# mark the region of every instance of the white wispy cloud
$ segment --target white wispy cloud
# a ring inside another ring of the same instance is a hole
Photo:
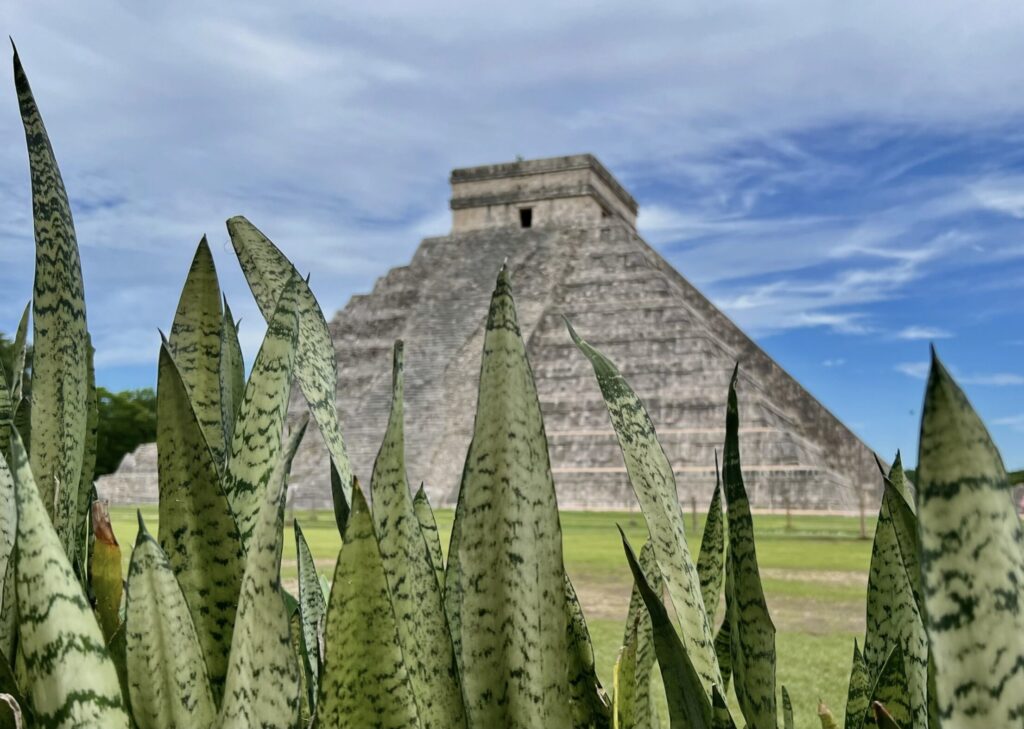
[[[904,328],[895,333],[895,338],[906,340],[932,340],[949,338],[954,335],[943,328],[913,325]]]
[[[1007,427],[1018,432],[1024,432],[1024,413],[1015,415],[1002,417],[993,419],[992,422],[994,425]]]
[[[905,362],[896,364],[894,368],[896,371],[913,378],[922,380],[927,377],[930,367],[930,363],[926,361],[920,362]]]
[[[822,366],[827,368],[838,367],[845,365],[847,359],[843,358],[829,358],[822,361]]]
[[[949,367],[951,372],[959,383],[963,385],[970,385],[1000,387],[1011,387],[1024,385],[1024,375],[1013,373],[962,373],[957,368]],[[930,363],[926,361],[906,362],[896,364],[894,368],[896,371],[913,378],[922,380],[927,377],[930,367]]]

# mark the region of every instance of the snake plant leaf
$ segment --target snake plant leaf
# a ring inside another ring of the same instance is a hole
[[[668,709],[671,729],[709,729],[712,725],[712,708],[710,699],[704,692],[701,679],[691,661],[659,596],[649,585],[641,567],[624,533],[619,527],[627,559],[635,584],[643,599],[652,623],[653,640],[668,700]]]
[[[593,646],[582,608],[567,573],[564,578],[566,602],[568,610],[569,668],[569,679],[572,708],[572,726],[581,729],[611,729],[613,720],[611,702],[601,683],[597,673]]]
[[[822,729],[839,729],[839,726],[827,705],[819,699],[817,712]]]
[[[244,362],[238,335],[238,324],[234,321],[226,296],[223,300],[223,320],[221,328],[220,363],[220,390],[221,418],[223,425],[225,444],[230,444],[238,411],[244,397],[245,383]]]
[[[290,432],[261,495],[263,500],[253,532],[242,583],[220,718],[219,729],[247,729],[256,726],[266,729],[293,729],[298,722],[301,698],[301,673],[292,644],[290,619],[283,596],[280,577],[287,481],[293,458],[308,425],[308,416],[304,416]]]
[[[127,664],[127,653],[126,622],[122,621],[111,640],[107,644],[107,650],[117,674],[124,705],[131,721],[134,721],[132,712]]]
[[[900,725],[882,703],[876,702],[872,704],[872,710],[876,725],[881,729],[901,729]]]
[[[568,648],[561,529],[540,404],[518,324],[507,268],[501,267],[486,320],[475,423],[460,486],[462,506],[457,556],[461,628],[462,674],[470,726],[502,726],[511,729],[569,725]]]
[[[75,520],[77,537],[76,551],[82,561],[86,561],[92,529],[87,527],[93,502],[94,487],[93,480],[97,456],[99,415],[94,362],[95,350],[89,338],[87,369],[87,406],[86,435]]]
[[[17,611],[15,590],[14,551],[17,529],[17,508],[14,481],[5,457],[0,456],[0,575],[4,576],[2,595],[0,606],[0,651],[5,656],[13,655]]]
[[[93,502],[91,521],[95,536],[91,565],[91,584],[95,597],[98,621],[103,633],[105,643],[109,643],[121,622],[120,611],[123,594],[122,561],[121,551],[111,524],[108,510],[104,502],[98,501]]]
[[[10,374],[10,390],[15,409],[23,398],[27,352],[27,337],[29,318],[32,304],[30,300],[25,306],[17,328],[13,347],[12,370]]]
[[[340,534],[344,534],[349,512],[349,492],[350,486],[346,486],[342,480],[342,476],[332,458],[330,460],[330,470],[331,488],[333,507],[335,518],[338,528]]]
[[[16,50],[14,56],[15,82],[29,155],[36,248],[33,299],[33,347],[31,429],[33,436],[31,455],[32,470],[42,501],[51,517],[67,553],[72,554],[77,538],[76,517],[88,414],[88,342],[84,290],[78,246],[69,202],[47,133]]]
[[[735,724],[729,711],[726,700],[717,686],[713,686],[712,697],[712,729],[736,729]],[[790,726],[785,729],[793,729]]]
[[[299,322],[298,347],[295,364],[295,374],[335,466],[345,500],[344,505],[334,507],[347,512],[353,475],[338,417],[336,392],[337,382],[337,361],[334,347],[324,315],[308,284],[284,255],[266,236],[244,217],[236,216],[227,221],[228,232],[247,281],[265,319],[270,320],[277,306],[278,300],[291,281],[295,281]]]
[[[1004,466],[988,432],[963,393],[933,352],[922,417],[917,476],[917,504],[927,625],[936,671],[937,702],[944,729],[1020,725],[1024,712],[1024,529],[1017,515]]]
[[[140,512],[138,534],[128,570],[126,619],[125,624],[126,659],[133,716],[139,729],[175,729],[179,728],[212,729],[217,719],[217,711],[202,650],[186,599],[176,579],[170,563],[157,542],[147,531]]]
[[[635,639],[623,644],[613,668],[613,688],[612,707],[614,719],[614,726],[618,729],[633,729],[638,726],[644,729],[650,729],[650,722],[638,725],[636,721],[637,715],[636,682],[637,644]],[[627,633],[630,628],[627,623]]]
[[[221,349],[223,316],[220,290],[214,260],[204,235],[198,245],[179,299],[169,338],[169,347],[174,358],[207,441],[218,463],[223,462],[226,445],[222,420],[221,395]]]
[[[626,729],[651,729],[659,726],[656,705],[651,692],[652,671],[656,660],[650,616],[638,587],[634,584],[629,605],[623,645],[633,653],[633,672],[621,680],[630,684],[627,689],[634,698],[632,712],[621,724]],[[656,561],[652,543],[648,540],[640,550],[639,563],[647,582],[656,595],[660,597],[663,591],[663,580]]]
[[[305,649],[308,659],[310,695],[316,697],[321,659],[319,647],[321,627],[326,614],[326,601],[321,588],[314,558],[297,519],[294,526],[298,567],[299,611]]]
[[[404,450],[404,378],[403,343],[399,340],[394,344],[391,411],[384,439],[374,464],[371,480],[372,512],[379,549],[390,592],[399,638],[422,727],[426,729],[454,728],[467,726],[460,679],[457,669],[441,591],[414,508],[406,473]]]
[[[417,729],[421,726],[398,635],[397,623],[392,606],[384,565],[373,528],[373,520],[360,488],[355,484],[352,496],[352,507],[337,564],[328,609],[326,627],[326,654],[322,672],[317,710],[319,726],[335,729],[363,729],[371,726],[380,729]]]
[[[862,729],[869,707],[871,688],[871,680],[861,651],[855,638],[845,714],[844,729]]]
[[[919,614],[923,617],[925,615],[921,582],[919,529],[917,517],[907,500],[905,491],[896,486],[894,479],[905,481],[902,468],[897,469],[898,464],[894,464],[892,471],[884,480],[884,490],[883,501],[890,517],[890,525],[895,535],[900,554],[900,559]]]
[[[291,644],[300,673],[300,697],[299,720],[301,727],[309,727],[315,708],[316,695],[313,691],[311,671],[311,662],[303,632],[302,618],[298,600],[287,591],[283,589],[282,594],[289,619]]]
[[[12,439],[12,469],[18,512],[16,547],[17,592],[20,643],[30,700],[38,726],[65,729],[128,729],[129,721],[123,703],[117,674],[105,647],[100,629],[40,497],[20,438],[16,433]]]
[[[908,687],[905,658],[898,643],[889,654],[871,689],[868,706],[878,703],[883,704],[891,716],[902,726],[910,727],[913,720],[913,712]],[[865,710],[864,726],[875,726],[875,713]]]
[[[657,438],[654,427],[642,403],[612,362],[576,334],[571,325],[566,321],[573,342],[591,362],[622,451],[629,479],[645,517],[660,570],[663,575],[669,596],[682,627],[681,635],[691,660],[700,677],[709,701],[712,684],[721,685],[722,680],[714,649],[713,633],[702,598],[700,581],[688,547],[674,474],[664,451]]]
[[[781,688],[783,711],[783,725],[784,729],[794,729],[794,719],[792,703],[788,692],[784,684]]]
[[[283,431],[287,415],[297,337],[296,288],[294,284],[288,286],[278,301],[278,307],[270,322],[260,350],[254,362],[235,424],[224,481],[226,493],[237,522],[243,547],[248,550],[264,499],[264,493],[281,451]]]
[[[422,482],[413,499],[413,506],[426,546],[440,588],[443,593],[445,568],[439,533],[434,514]]]
[[[717,607],[720,599],[724,578],[725,546],[725,533],[721,499],[721,490],[716,453],[716,483],[704,528],[697,564],[697,571],[701,588],[702,598],[706,610],[709,623],[714,626]]]
[[[450,533],[443,593],[445,609],[453,644],[453,649],[459,674],[463,676],[462,653],[462,627],[461,614],[463,594],[462,593],[463,577],[459,562],[459,547],[462,524],[464,520],[465,505],[464,492],[460,489],[457,499],[452,528]]]
[[[14,414],[14,427],[18,432],[22,440],[23,447],[27,453],[31,454],[31,398],[23,397]]]
[[[867,675],[877,677],[894,646],[899,646],[906,663],[906,678],[909,702],[915,727],[927,727],[927,671],[929,651],[927,634],[905,563],[889,503],[894,498],[904,502],[904,508],[909,508],[900,458],[898,453],[890,474],[895,477],[885,488],[893,492],[891,498],[882,498],[874,537],[868,583],[866,619],[866,631],[863,654]]]
[[[775,627],[769,615],[759,574],[751,511],[743,480],[738,438],[739,422],[737,392],[738,364],[733,373],[729,386],[724,454],[723,481],[729,521],[728,538],[729,546],[726,567],[726,589],[730,596],[728,603],[731,638],[731,661],[737,700],[750,729],[777,728]]]
[[[6,386],[6,382],[4,370],[2,362],[0,362],[0,385],[5,385],[0,387],[0,457],[9,458],[9,446],[10,440],[14,427],[14,404],[9,390]]]
[[[723,679],[723,690],[727,690],[732,677],[731,634],[731,628],[728,608],[729,602],[727,598],[726,607],[726,613],[716,635],[714,645]]]
[[[0,729],[22,729],[33,726],[31,717],[26,716],[30,707],[19,686],[6,654],[0,654],[0,705]]]
[[[157,425],[159,506],[159,541],[185,596],[205,658],[215,699],[221,696],[226,673],[244,564],[244,554],[234,516],[222,487],[220,470],[203,432],[169,348],[164,344],[160,349],[158,370]]]

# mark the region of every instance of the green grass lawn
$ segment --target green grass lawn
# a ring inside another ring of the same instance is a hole
[[[797,727],[819,728],[815,711],[818,698],[824,699],[841,722],[854,636],[863,636],[866,580],[872,542],[859,538],[859,521],[848,517],[820,516],[794,516],[789,530],[784,516],[754,515],[758,556],[769,607],[777,629],[778,681],[786,686],[794,700]],[[602,680],[610,687],[612,669],[620,643],[632,585],[616,527],[620,523],[637,549],[644,542],[646,530],[640,513],[562,512],[565,563],[586,612]],[[321,572],[330,578],[341,542],[331,511],[296,512]],[[113,522],[127,562],[137,528],[134,508],[113,508]],[[286,584],[294,593],[296,574],[294,535],[289,527],[285,545],[283,575]],[[453,518],[452,510],[439,510],[436,514],[445,547]],[[699,519],[695,528],[687,518],[690,549],[696,560],[703,520]],[[150,532],[158,533],[156,506],[142,509]]]

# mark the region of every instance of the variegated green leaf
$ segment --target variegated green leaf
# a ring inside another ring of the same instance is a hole
[[[332,500],[333,509],[340,536],[344,534],[348,516],[349,509],[348,502],[348,486],[343,484],[342,477],[337,468],[332,458],[330,461],[330,476]]]
[[[884,480],[884,492],[883,499],[890,518],[890,525],[893,531],[900,554],[900,559],[919,614],[925,615],[921,582],[919,529],[916,515],[908,499],[905,483],[905,476],[901,466],[897,463],[892,468],[889,475]],[[897,483],[903,483],[902,489]]]
[[[89,337],[87,372],[87,382],[88,386],[86,436],[76,514],[76,532],[77,536],[76,553],[84,563],[87,558],[92,528],[87,526],[94,498],[93,500],[94,488],[93,479],[97,456],[99,415],[94,363],[95,350]]]
[[[739,447],[739,416],[736,390],[738,375],[738,365],[731,379],[728,398],[723,476],[725,498],[728,511],[728,549],[726,567],[726,590],[729,595],[728,605],[731,636],[731,659],[735,690],[740,707],[750,729],[773,729],[777,728],[775,627],[769,615],[758,568],[751,510],[743,481]]]
[[[716,456],[716,483],[704,528],[697,565],[697,570],[701,588],[702,598],[710,625],[714,625],[717,608],[719,603],[724,579],[725,541],[724,519],[722,510],[720,482],[718,478],[717,455]]]
[[[783,725],[784,729],[794,729],[794,719],[792,703],[788,692],[785,686],[782,686],[781,689],[783,709]]]
[[[426,493],[422,482],[413,500],[413,506],[426,546],[439,586],[443,593],[444,583],[444,562],[439,533],[434,515]]]
[[[2,362],[0,362],[0,385],[5,385],[0,387],[0,457],[9,458],[9,446],[10,440],[14,427],[14,405],[10,391],[6,386],[6,376]]]
[[[729,601],[727,596],[726,605],[726,612],[715,638],[714,646],[723,678],[723,690],[727,690],[732,678],[731,631],[729,612]]]
[[[219,284],[213,258],[204,235],[198,246],[179,299],[168,343],[207,441],[218,463],[224,461],[225,443],[221,404],[221,346],[223,317]]]
[[[459,612],[461,623],[462,676],[471,727],[503,726],[512,729],[569,725],[568,654],[561,531],[547,445],[538,397],[518,324],[507,269],[502,266],[491,301],[485,332],[474,430],[460,486],[462,505],[458,542]]]
[[[227,221],[228,232],[246,278],[264,317],[269,321],[277,306],[278,301],[290,280],[296,280],[297,311],[299,319],[298,348],[295,365],[297,379],[336,468],[345,501],[344,506],[336,504],[336,509],[347,511],[353,474],[343,439],[337,412],[337,362],[334,346],[322,311],[307,283],[291,263],[275,245],[244,217],[236,216]]]
[[[883,498],[880,508],[874,537],[868,583],[865,641],[863,655],[868,676],[878,677],[887,658],[894,647],[899,646],[906,663],[906,680],[914,727],[927,727],[927,670],[929,650],[927,634],[901,552],[901,548],[888,504],[891,499]],[[895,498],[904,500],[908,497],[899,454],[897,454],[890,476],[891,486],[885,487],[893,490]]]
[[[17,328],[14,344],[14,353],[12,371],[10,375],[10,381],[12,400],[15,407],[21,402],[23,395],[27,349],[27,334],[32,301],[25,306]]]
[[[99,627],[41,500],[21,440],[16,434],[12,440],[12,470],[18,510],[16,557],[20,647],[29,688],[29,695],[37,726],[58,729],[128,729],[129,721],[124,708],[118,677],[105,647]]]
[[[584,614],[575,591],[567,574],[564,581],[566,602],[568,610],[569,668],[569,679],[572,708],[572,726],[578,729],[611,729],[613,720],[611,703],[597,675],[594,651]]]
[[[88,415],[87,408],[88,388],[87,365],[89,353],[83,283],[78,247],[69,202],[44,125],[16,51],[14,57],[15,81],[29,155],[36,248],[33,300],[33,346],[31,430],[33,435],[31,454],[32,471],[43,503],[51,517],[67,554],[72,554],[78,537],[76,518]]]
[[[219,729],[294,729],[299,719],[301,696],[301,672],[291,641],[291,625],[280,582],[280,575],[287,482],[292,461],[308,422],[305,416],[293,429],[276,460],[273,471],[261,493],[262,502],[253,531],[240,593],[220,719]]]
[[[311,718],[314,714],[316,698],[311,683],[311,663],[303,633],[302,620],[298,600],[284,589],[281,594],[284,599],[286,612],[289,618],[291,645],[300,672],[300,694],[299,721],[300,727],[309,727]]]
[[[570,325],[569,332],[576,346],[587,356],[593,367],[623,454],[629,479],[645,517],[659,567],[667,587],[668,594],[682,627],[682,638],[691,661],[701,678],[706,696],[710,701],[711,685],[721,685],[722,680],[714,649],[714,639],[701,594],[700,580],[689,551],[685,536],[684,519],[680,506],[675,478],[670,464],[657,438],[653,424],[640,400],[611,361],[577,335]]]
[[[900,647],[897,643],[888,656],[870,691],[870,700],[867,702],[868,706],[877,702],[885,706],[890,716],[901,726],[910,727],[912,720],[912,710],[905,667],[906,663]],[[863,715],[865,719],[864,726],[876,726],[874,712],[866,711]]]
[[[613,668],[613,707],[614,725],[616,729],[632,729],[636,724],[635,719],[637,712],[636,681],[637,644],[635,640],[623,644]],[[649,721],[646,725],[641,725],[646,729],[650,727]]]
[[[186,600],[167,557],[146,529],[140,512],[138,535],[128,571],[126,625],[126,657],[133,714],[139,729],[211,729],[218,716],[200,643]]]
[[[13,655],[17,614],[15,586],[15,566],[14,551],[17,528],[17,508],[14,481],[5,456],[0,456],[0,574],[3,578],[2,600],[0,600],[0,652],[4,656]]]
[[[629,605],[623,644],[633,655],[633,673],[620,679],[630,684],[627,689],[634,698],[632,713],[620,720],[621,729],[652,729],[659,726],[656,705],[651,690],[652,671],[656,658],[653,640],[651,620],[639,588],[634,584]],[[660,597],[663,591],[663,581],[656,560],[651,542],[647,541],[640,550],[639,563],[649,586]]]
[[[310,693],[314,698],[318,692],[319,669],[321,664],[320,647],[320,634],[326,614],[326,600],[322,592],[314,558],[297,519],[294,523],[298,567],[299,611],[305,649],[308,659]]]
[[[397,623],[390,598],[388,584],[369,509],[359,487],[355,485],[343,546],[338,557],[328,609],[326,628],[326,651],[317,710],[319,726],[334,729],[417,729],[421,726],[398,635]]]
[[[726,700],[717,686],[713,686],[712,703],[712,729],[736,729],[735,724],[729,711]],[[786,729],[792,729],[791,726]]]
[[[873,712],[875,722],[880,729],[902,729],[900,725],[894,718],[884,705],[876,701],[871,707]]]
[[[441,592],[414,509],[406,473],[404,451],[404,384],[403,343],[399,341],[394,345],[392,403],[386,434],[374,464],[371,482],[374,524],[397,624],[398,634],[423,729],[453,728],[467,725],[461,688]]]
[[[659,596],[649,585],[628,541],[620,529],[621,535],[628,563],[634,579],[634,583],[641,595],[652,622],[653,641],[665,688],[671,729],[709,729],[712,725],[712,708],[710,699],[704,692],[701,680],[686,651]]]
[[[870,700],[871,682],[863,656],[855,638],[851,668],[851,672],[848,689],[848,697],[846,703],[844,729],[862,729],[866,718]]]
[[[464,520],[465,502],[461,488],[457,500],[452,528],[450,533],[443,593],[445,609],[453,644],[453,649],[459,674],[463,676],[462,653],[462,625],[461,614],[463,595],[463,577],[459,562],[459,547],[461,527]]]
[[[237,411],[243,401],[245,386],[244,361],[238,337],[238,325],[233,319],[226,297],[223,301],[223,320],[221,328],[220,365],[220,398],[225,444],[231,443]]]
[[[159,504],[159,541],[185,596],[206,661],[214,696],[219,699],[222,693],[244,564],[244,556],[237,526],[227,498],[222,488],[220,471],[190,402],[187,391],[168,347],[164,345],[160,350],[158,372],[157,427]]]
[[[964,394],[934,355],[923,408],[917,475],[918,515],[927,624],[936,670],[937,701],[943,729],[1021,725],[1024,719],[1024,529],[1016,512],[1004,465],[987,431]]]
[[[235,424],[224,482],[225,490],[238,526],[243,548],[248,549],[263,502],[264,492],[281,450],[283,429],[286,421],[297,338],[296,285],[289,285],[278,301],[277,311],[270,320],[264,340],[252,368]]]

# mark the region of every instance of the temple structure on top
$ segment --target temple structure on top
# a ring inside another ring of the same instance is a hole
[[[586,154],[456,169],[451,174],[452,232],[422,241],[411,261],[379,278],[370,294],[356,295],[329,323],[339,364],[338,405],[354,470],[364,485],[368,481],[389,413],[392,345],[397,338],[405,341],[407,467],[410,483],[424,482],[434,505],[454,504],[475,414],[480,357],[489,298],[499,266],[508,260],[523,338],[537,383],[560,507],[582,509],[633,508],[636,503],[592,368],[571,342],[562,319],[566,315],[582,335],[614,361],[646,405],[677,478],[680,499],[686,504],[706,505],[715,486],[715,453],[723,444],[728,382],[736,361],[740,363],[741,452],[746,486],[754,507],[852,510],[876,498],[881,483],[870,449],[640,237],[636,230],[637,202],[594,156]],[[323,440],[312,421],[292,468],[292,502],[298,506],[327,506],[330,500],[329,463]],[[101,495],[138,502],[155,493],[155,459],[144,448],[98,485]],[[296,417],[306,407],[297,389],[290,408]]]

